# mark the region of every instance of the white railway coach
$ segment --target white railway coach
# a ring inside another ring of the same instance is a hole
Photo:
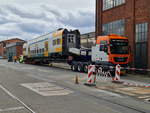
[[[59,30],[43,35],[38,37],[34,39],[30,40],[26,43],[24,44],[23,49],[24,61],[30,63],[48,63],[52,61],[66,61],[69,57],[69,48],[80,48],[80,34],[78,30],[73,30],[75,31],[70,30],[70,31],[66,29],[57,29]]]

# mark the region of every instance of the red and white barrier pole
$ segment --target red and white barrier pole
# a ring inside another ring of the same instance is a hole
[[[111,79],[113,79],[113,83],[114,82],[120,83],[121,82],[120,79],[121,67],[119,64],[117,65],[116,66],[115,73],[115,77]]]
[[[95,84],[96,80],[96,76],[94,75],[95,69],[95,65],[89,65],[88,68],[87,83],[86,81],[85,85],[92,86],[96,86],[96,82]]]

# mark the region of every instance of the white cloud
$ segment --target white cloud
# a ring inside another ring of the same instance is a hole
[[[94,31],[95,26],[94,23],[95,23],[94,8],[89,5],[93,4],[94,6],[94,4],[93,0],[89,0],[89,3],[85,0],[81,1],[80,4],[76,4],[80,1],[73,0],[71,2],[67,0],[66,0],[62,2],[62,0],[57,0],[53,1],[47,0],[42,0],[45,1],[41,3],[40,0],[31,0],[29,5],[29,0],[10,0],[10,1],[6,3],[7,0],[2,0],[0,10],[0,39],[11,37],[19,37],[23,39],[27,39],[36,38],[34,37],[45,33],[50,32],[56,29],[64,27],[69,29],[78,29],[83,33],[87,32]],[[87,3],[87,7],[84,6],[86,5],[82,3]]]

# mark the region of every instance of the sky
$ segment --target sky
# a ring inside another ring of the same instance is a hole
[[[95,31],[95,0],[0,0],[0,40],[4,40],[12,38],[20,38],[25,40],[29,40],[37,37],[38,36],[51,32],[59,28],[75,29],[79,29],[81,33],[81,34]]]

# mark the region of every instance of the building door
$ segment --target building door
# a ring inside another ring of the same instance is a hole
[[[136,38],[135,53],[135,67],[138,68],[142,68],[144,69],[148,67],[148,46],[147,39],[148,35],[147,37],[148,33],[148,25],[147,23],[144,23],[140,24],[136,24]]]

